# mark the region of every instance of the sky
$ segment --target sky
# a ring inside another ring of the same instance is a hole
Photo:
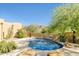
[[[37,4],[31,3],[3,3],[5,4],[0,4],[0,18],[5,19],[5,21],[10,22],[17,22],[21,23],[26,26],[30,25],[31,24],[35,24],[44,25],[48,25],[50,23],[53,13],[52,13],[55,8],[63,4],[55,3],[48,3],[50,4],[46,3],[35,3]]]

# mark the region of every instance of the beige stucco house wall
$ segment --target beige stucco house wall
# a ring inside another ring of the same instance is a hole
[[[11,31],[12,35],[11,37],[14,37],[17,31],[22,28],[22,24],[20,23],[10,23],[3,20],[5,19],[0,19],[0,40],[3,39],[3,35],[5,39],[5,37],[9,34],[7,33],[10,33]]]

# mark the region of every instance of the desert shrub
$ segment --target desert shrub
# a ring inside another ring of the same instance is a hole
[[[7,53],[8,51],[7,46],[7,42],[2,41],[1,43],[0,41],[0,52],[3,53]]]
[[[15,36],[17,38],[22,38],[26,37],[26,33],[24,29],[20,29],[20,31],[19,29]]]
[[[59,37],[60,41],[61,42],[66,42],[66,37],[64,35],[60,35],[60,39]]]
[[[12,42],[1,41],[0,44],[0,53],[6,53],[11,51],[15,49],[16,49],[17,46],[15,42],[12,41]]]
[[[12,50],[16,49],[17,46],[15,42],[11,41],[13,42],[8,42],[8,47],[10,51],[12,48]],[[9,46],[10,46],[10,47],[9,48]]]

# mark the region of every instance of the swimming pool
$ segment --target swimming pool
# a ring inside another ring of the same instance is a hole
[[[51,39],[41,38],[36,38],[31,40],[30,39],[28,46],[33,49],[36,50],[53,50],[58,49],[63,47],[63,45],[57,42],[52,41]]]

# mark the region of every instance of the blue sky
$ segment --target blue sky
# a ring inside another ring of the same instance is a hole
[[[58,7],[59,6],[63,4],[58,4],[54,3],[48,4],[49,3],[45,4],[43,3],[39,4],[41,3],[37,4],[35,4],[31,3],[33,4],[28,3],[22,4],[21,3],[17,4],[19,3],[15,4],[16,3],[10,4],[12,3],[8,4],[9,3],[5,4],[0,4],[0,18],[2,18],[9,22],[19,22],[23,24],[23,25],[36,24],[44,25],[48,25],[49,21],[50,23],[51,17],[53,15],[51,15],[54,8]]]

